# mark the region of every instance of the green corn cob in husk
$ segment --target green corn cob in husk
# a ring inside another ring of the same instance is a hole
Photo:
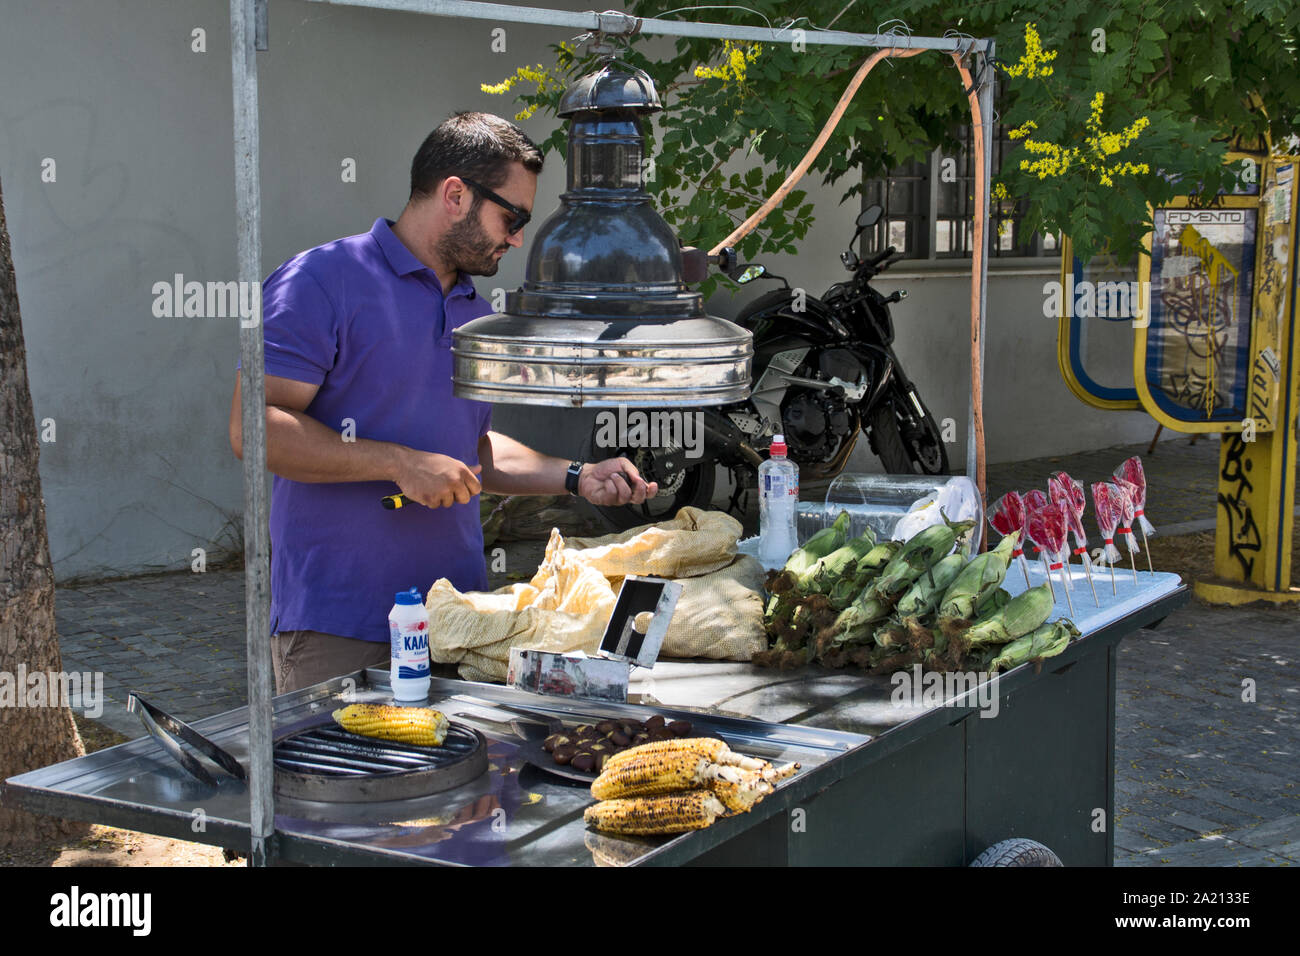
[[[944,558],[952,549],[956,536],[971,526],[970,522],[931,526],[921,531],[900,548],[875,580],[837,618],[834,628],[838,633],[834,642],[838,644],[857,644],[870,640],[878,622],[883,621],[893,611],[897,598],[932,566]]]
[[[879,647],[891,647],[898,649],[909,645],[909,634],[906,628],[896,621],[890,621],[878,626],[873,634],[873,641]]]
[[[841,611],[850,605],[861,592],[863,588],[857,580],[845,577],[839,579],[829,593],[828,597],[832,607]]]
[[[847,511],[842,511],[829,528],[823,528],[812,536],[799,548],[795,550],[787,561],[784,569],[798,577],[806,573],[820,560],[844,545],[850,526],[850,517]]]
[[[800,577],[814,567],[822,558],[838,549],[844,544],[850,524],[850,517],[847,511],[842,511],[831,526],[822,529],[808,539],[803,546],[793,552],[780,572],[768,572],[765,585],[771,595],[765,609],[765,620],[771,621],[775,617],[789,617],[798,598]]]
[[[858,561],[855,567],[855,579],[863,579],[863,585],[868,580],[881,572],[903,547],[903,542],[889,540],[878,543]]]
[[[974,522],[964,521],[929,526],[912,537],[886,566],[874,583],[873,590],[877,596],[885,596],[896,599],[918,578],[927,570],[953,551],[956,538],[972,527]]]
[[[1015,597],[1002,608],[990,617],[979,621],[959,636],[961,641],[968,649],[985,645],[1006,643],[1032,632],[1045,622],[1052,612],[1055,603],[1048,583],[1032,588]]]
[[[876,648],[876,651],[885,652],[886,656],[879,657],[874,654],[868,659],[872,661],[870,670],[871,674],[888,674],[896,671],[909,669],[915,664],[922,663],[922,655],[910,648],[901,649],[894,653],[887,653],[895,648]]]
[[[893,605],[884,599],[872,596],[868,590],[839,614],[833,626],[840,636],[838,642],[854,641],[858,642],[869,637],[869,631],[864,634],[864,628],[875,629],[875,625],[888,617]]]
[[[1003,588],[999,588],[991,594],[977,607],[975,615],[976,619],[986,618],[1002,608],[1011,600],[1011,594]]]
[[[1009,669],[1029,661],[1055,656],[1063,652],[1071,640],[1078,638],[1080,633],[1071,621],[1064,619],[1042,625],[1030,634],[1022,636],[1003,646],[988,665],[988,670]]]
[[[962,554],[954,553],[943,558],[920,576],[898,602],[896,612],[900,620],[909,617],[921,618],[933,611],[952,583],[967,563]]]
[[[853,539],[819,560],[807,571],[798,578],[798,588],[805,592],[816,591],[827,594],[837,582],[846,575],[853,576],[857,562],[874,549],[875,545],[874,535],[868,530],[864,535]]]
[[[752,658],[752,662],[755,666],[782,669],[793,669],[803,666],[808,661],[808,652],[807,648],[792,649],[782,642],[779,642],[769,650],[755,653]]]
[[[975,618],[977,608],[987,597],[998,589],[1004,579],[1014,546],[1019,536],[1017,531],[1004,537],[995,549],[975,557],[952,582],[937,604],[938,618],[968,621]]]
[[[877,543],[856,565],[851,576],[847,575],[841,578],[832,589],[832,603],[841,610],[853,603],[874,581],[902,547],[902,542],[891,541]]]

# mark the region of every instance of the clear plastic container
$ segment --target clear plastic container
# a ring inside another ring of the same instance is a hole
[[[975,484],[966,476],[906,476],[875,474],[842,473],[830,484],[824,502],[799,502],[797,514],[798,539],[801,544],[818,531],[830,525],[841,511],[848,511],[851,522],[851,535],[857,536],[870,527],[878,538],[906,540],[926,526],[940,522],[940,509],[949,520],[969,519],[976,523],[964,541],[970,541],[971,554],[977,552],[982,539],[984,521],[983,506]]]

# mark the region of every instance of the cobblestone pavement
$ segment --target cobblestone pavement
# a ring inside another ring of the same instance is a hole
[[[1120,865],[1287,865],[1300,862],[1300,729],[1295,716],[1300,707],[1300,611],[1261,605],[1235,609],[1211,608],[1193,603],[1174,613],[1157,630],[1140,632],[1121,642],[1117,686],[1115,862]],[[106,707],[100,721],[132,737],[143,733],[137,718],[125,712],[126,693],[132,690],[188,721],[241,706],[246,702],[243,572],[211,571],[201,574],[159,575],[57,589],[57,620],[65,670],[103,672]],[[1213,526],[1217,439],[1192,444],[1181,440],[1162,443],[1153,457],[1140,445],[989,467],[990,494],[1042,485],[1050,471],[1064,469],[1085,483],[1102,478],[1131,453],[1144,455],[1153,521],[1163,531],[1187,531]],[[507,547],[510,568],[535,567],[544,542],[527,542]]]

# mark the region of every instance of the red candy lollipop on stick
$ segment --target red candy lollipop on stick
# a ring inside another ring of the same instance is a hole
[[[1086,506],[1086,497],[1082,484],[1074,480],[1066,472],[1056,472],[1049,480],[1049,492],[1054,504],[1064,512],[1075,540],[1075,547],[1072,553],[1080,555],[1096,606],[1100,607],[1092,575],[1090,558],[1088,554],[1086,535],[1082,521],[1082,516]]]
[[[1136,510],[1134,502],[1134,486],[1122,479],[1118,479],[1113,483],[1118,490],[1118,500],[1121,506],[1121,516],[1120,523],[1116,530],[1117,536],[1121,536],[1127,545],[1133,566],[1133,571],[1135,586],[1137,583],[1137,577],[1135,553],[1139,550],[1136,538],[1131,532]]]
[[[1114,573],[1114,564],[1120,559],[1120,553],[1114,544],[1114,536],[1122,518],[1123,506],[1118,500],[1122,493],[1118,487],[1110,483],[1100,482],[1092,485],[1094,508],[1097,522],[1104,544],[1103,558],[1109,567],[1112,581],[1112,592],[1117,594]]]
[[[1045,543],[1033,533],[1032,520],[1034,513],[1051,504],[1044,492],[1038,489],[1034,489],[1025,493],[1023,497],[1026,511],[1026,534],[1028,538],[1040,551],[1040,555],[1044,564],[1045,572],[1048,572],[1048,555]],[[1047,574],[1049,586],[1054,594],[1054,586],[1049,572]]]
[[[1051,559],[1048,565],[1048,574],[1050,582],[1052,571],[1061,571],[1063,586],[1072,617],[1075,613],[1069,588],[1065,581],[1064,564],[1068,552],[1067,535],[1067,520],[1064,512],[1057,505],[1045,504],[1037,508],[1027,506],[1029,535],[1042,548],[1045,556],[1050,555]]]
[[[1154,534],[1155,530],[1145,515],[1147,488],[1143,467],[1139,458],[1135,456],[1125,460],[1114,473],[1114,477],[1133,486],[1131,492],[1134,503],[1134,515],[1143,534],[1143,546],[1146,551],[1149,571],[1153,571],[1147,538],[1149,534]]]
[[[1025,578],[1027,589],[1030,585],[1027,570],[1027,566],[1021,545],[1025,539],[1026,512],[1023,500],[1017,492],[1013,491],[1007,493],[995,502],[988,515],[989,522],[994,529],[1004,536],[1014,532],[1020,536],[1017,546],[1012,553],[1012,558],[1019,558]]]

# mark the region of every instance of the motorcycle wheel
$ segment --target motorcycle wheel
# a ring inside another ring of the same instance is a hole
[[[939,430],[927,409],[923,424],[926,435],[923,442],[908,442],[903,435],[892,403],[882,402],[871,414],[869,420],[872,447],[889,474],[947,474],[949,469],[947,454]]]
[[[682,507],[690,506],[702,509],[710,508],[716,480],[716,462],[711,458],[705,457],[697,464],[666,478],[657,472],[655,466],[655,448],[622,449],[595,448],[594,435],[589,435],[583,449],[585,461],[598,461],[615,457],[626,457],[634,464],[645,480],[659,482],[659,491],[655,498],[646,500],[642,505],[606,506],[592,505],[612,530],[620,531],[673,518]]]

